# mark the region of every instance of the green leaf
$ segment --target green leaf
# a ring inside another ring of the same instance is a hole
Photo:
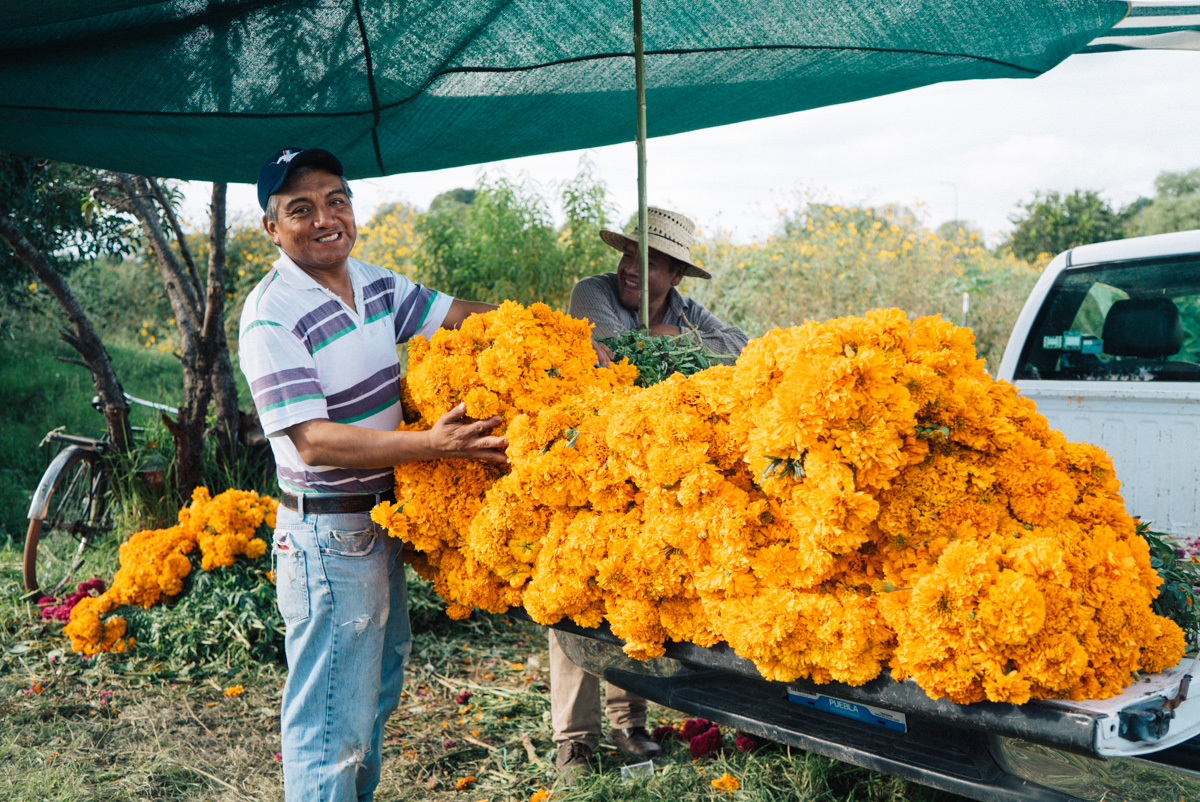
[[[612,350],[617,361],[625,358],[638,369],[637,386],[647,387],[662,381],[677,372],[685,376],[692,375],[732,356],[718,353],[701,343],[690,331],[679,335],[652,335],[643,330],[633,330],[600,340]]]
[[[1148,524],[1138,522],[1137,531],[1146,541],[1150,549],[1152,566],[1162,581],[1158,596],[1151,605],[1155,613],[1171,619],[1182,628],[1190,644],[1195,645],[1200,641],[1200,610],[1195,597],[1196,589],[1200,584],[1200,564],[1177,557],[1178,546],[1167,535],[1150,531]]]

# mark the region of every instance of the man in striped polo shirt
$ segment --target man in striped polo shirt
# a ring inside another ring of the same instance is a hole
[[[395,431],[402,420],[396,343],[459,325],[468,315],[495,307],[452,298],[414,283],[404,276],[349,258],[357,235],[349,188],[337,157],[321,149],[284,149],[260,169],[258,187],[264,227],[282,254],[246,301],[240,324],[239,359],[276,460],[282,499],[273,540],[278,604],[286,623],[287,678],[281,709],[282,749],[286,799],[337,802],[372,799],[381,769],[380,748],[384,724],[398,703],[411,644],[401,543],[387,535],[369,519],[369,509],[393,492],[393,465],[407,461],[440,458],[467,458],[504,463],[506,439],[489,435],[501,419],[469,421],[458,406],[425,432]]]

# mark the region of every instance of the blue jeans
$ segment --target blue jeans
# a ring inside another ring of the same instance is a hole
[[[286,652],[289,671],[282,698],[281,721],[285,797],[287,801],[370,802],[380,777],[382,736],[385,723],[398,704],[411,645],[402,544],[371,521],[368,513],[301,515],[280,505],[273,541],[278,607],[286,623]]]

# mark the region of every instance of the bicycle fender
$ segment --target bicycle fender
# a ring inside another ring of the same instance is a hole
[[[31,520],[44,520],[47,514],[53,488],[60,474],[66,466],[75,459],[75,454],[84,450],[77,446],[68,446],[54,458],[43,474],[33,495],[27,518]]]

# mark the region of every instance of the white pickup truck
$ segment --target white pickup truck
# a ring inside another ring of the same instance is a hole
[[[1032,702],[1021,706],[993,703],[962,705],[931,699],[911,681],[897,682],[884,675],[861,687],[770,682],[723,644],[707,649],[684,643],[668,643],[666,657],[639,663],[625,656],[606,628],[586,630],[562,623],[560,644],[585,669],[674,710],[711,719],[780,742],[980,800],[1057,802],[1114,799],[1163,802],[1200,799],[1200,682],[1189,696],[1190,676],[1200,669],[1193,650],[1175,669],[1140,679],[1117,698],[1094,703]],[[1099,444],[1112,456],[1129,511],[1182,543],[1200,534],[1200,230],[1083,246],[1058,255],[1045,270],[1019,316],[998,371],[998,378],[1013,382],[1068,439]]]

